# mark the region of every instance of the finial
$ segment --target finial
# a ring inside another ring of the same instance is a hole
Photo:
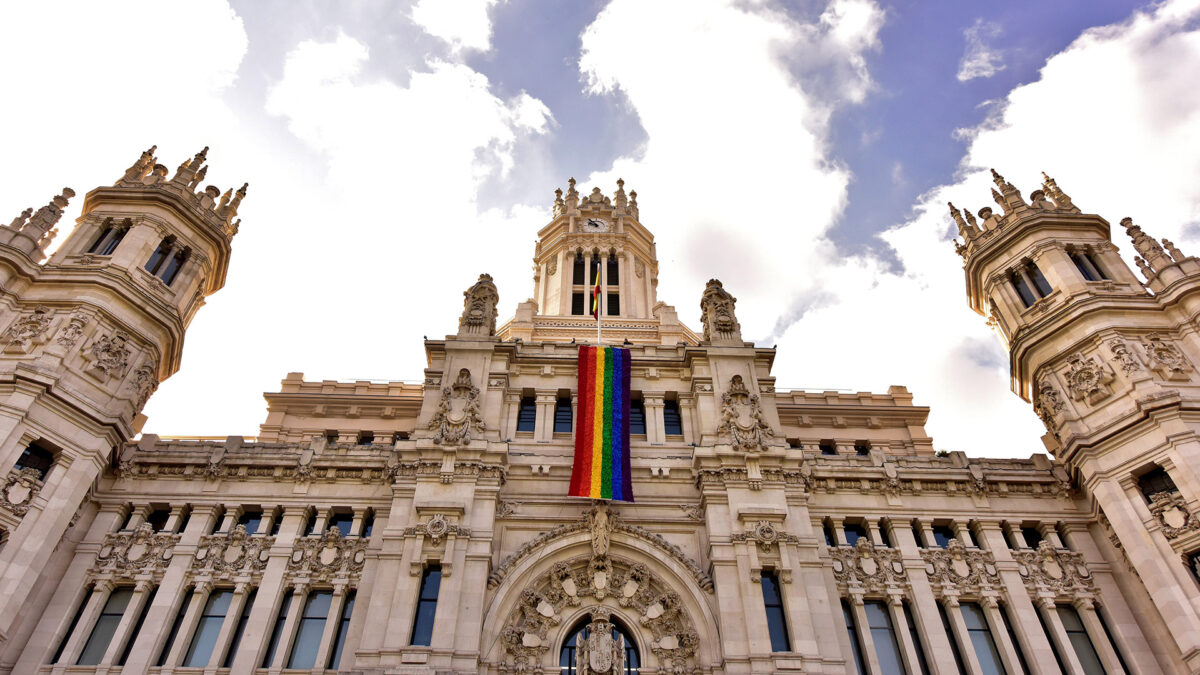
[[[7,227],[13,230],[20,230],[28,220],[33,212],[33,208],[26,208],[21,214],[12,221]]]
[[[209,150],[209,146],[205,146],[201,151],[194,156],[193,160],[193,164],[192,168],[198,168],[204,161]]]
[[[1122,226],[1128,230],[1135,226],[1133,222],[1131,217],[1124,217],[1120,222],[1121,226]]]
[[[618,178],[617,182],[618,188],[614,196],[614,203],[617,208],[624,208],[627,204],[627,198],[623,187],[624,183],[623,179]]]
[[[238,189],[231,199],[225,200],[229,193],[228,190],[222,198],[221,204],[217,209],[217,214],[223,218],[228,224],[237,213],[239,205],[246,195],[248,183],[244,183],[242,187]]]
[[[1006,208],[1006,205],[1001,194],[992,188],[991,193],[995,202],[999,205]]]
[[[561,188],[556,188],[554,192],[555,192],[556,197],[556,201],[561,200],[561,199],[563,192]]]
[[[1004,186],[1005,180],[994,168],[990,169],[993,180],[998,186]]]
[[[140,154],[139,159],[130,167],[125,172],[121,180],[134,182],[142,180],[147,174],[153,166],[155,162],[154,153],[157,149],[157,145],[153,145],[148,149]]]
[[[193,177],[191,181],[189,181],[188,188],[192,190],[195,190],[205,177],[207,172],[207,166],[202,166],[198,172]]]

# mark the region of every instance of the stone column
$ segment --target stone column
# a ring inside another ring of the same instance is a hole
[[[63,650],[59,660],[60,664],[74,664],[79,658],[84,646],[114,587],[112,580],[105,579],[96,581],[91,594],[85,607],[66,646]]]
[[[284,600],[286,568],[297,536],[305,522],[306,516],[304,508],[292,507],[281,512],[282,523],[259,585],[255,603],[251,611],[238,651],[232,664],[231,673],[250,673],[260,665],[281,604]]]
[[[1076,654],[1058,614],[1054,598],[1050,596],[1038,598],[1037,605],[1045,624],[1046,628],[1067,671],[1066,675],[1087,675],[1084,670]]]
[[[243,612],[250,590],[249,583],[237,583],[232,597],[207,664],[208,669],[220,668],[232,644],[234,634]]]
[[[848,546],[849,544],[845,532],[845,526],[844,519],[837,518],[832,519],[833,530],[836,542],[838,546]]]
[[[994,595],[985,595],[981,600],[980,605],[984,612],[991,634],[1000,654],[1005,670],[1010,673],[1022,673],[1020,658],[1017,651],[1018,647],[1012,643],[1005,618],[1000,610],[997,599]]]
[[[1007,595],[1014,632],[1023,646],[1027,664],[1034,675],[1052,675],[1058,672],[1054,654],[1030,596],[1002,532],[997,522],[980,522],[980,532],[993,556]]]
[[[185,612],[174,641],[163,664],[165,670],[169,671],[178,666],[183,657],[190,646],[194,632],[212,589],[211,582],[206,581],[197,583]]]
[[[128,641],[134,637],[131,633],[146,603],[154,588],[153,582],[148,580],[139,580],[136,584],[134,592],[115,631],[107,649],[100,662],[100,666],[110,666],[118,660]]]
[[[623,249],[620,254],[620,268],[623,308],[622,306],[623,315],[635,318],[647,318],[646,309],[643,305],[643,300],[634,289],[634,281],[635,277],[633,272],[634,260],[632,253]]]
[[[969,675],[983,675],[983,671],[975,651],[963,618],[957,596],[946,594],[942,601],[946,617],[949,622],[949,627],[958,645],[963,664]]]
[[[341,621],[341,616],[347,596],[347,586],[343,583],[336,583],[334,587],[329,610],[321,637],[321,642],[316,655],[315,668],[323,670],[328,662],[333,648],[333,643]]]
[[[684,443],[691,443],[696,436],[694,432],[693,423],[694,415],[693,413],[695,406],[694,400],[690,394],[685,394],[680,396],[679,404]]]
[[[601,280],[600,317],[604,317],[609,316],[608,304],[608,270],[607,261],[609,256],[607,252],[601,252],[600,259],[599,279]]]
[[[1123,669],[1120,659],[1109,640],[1105,630],[1095,610],[1094,602],[1089,598],[1077,598],[1074,602],[1075,608],[1099,657],[1105,668],[1109,673],[1122,673]]]
[[[894,631],[901,649],[904,666],[908,673],[916,675],[922,672],[917,646],[913,641],[908,626],[907,619],[903,610],[903,592],[898,590],[889,590],[887,601],[888,609]],[[1021,672],[1014,669],[1013,674]]]
[[[534,435],[535,442],[544,443],[551,443],[553,432],[553,416],[557,393],[540,391],[536,395],[536,408],[537,412]]]
[[[663,445],[665,441],[663,416],[664,396],[661,392],[650,393],[643,392],[643,401],[646,414],[647,440],[651,445]]]
[[[861,656],[866,670],[873,674],[882,672],[871,633],[869,621],[865,611],[863,595],[851,592],[850,604],[852,613],[854,614],[856,631],[860,647]]]
[[[303,583],[294,584],[291,602],[281,636],[272,660],[269,666],[272,671],[277,671],[285,666],[289,657],[300,619],[304,610],[310,589],[308,585]]]
[[[926,572],[926,567],[911,528],[899,527],[892,529],[896,540],[894,544],[900,549],[906,574],[911,588],[914,619],[929,657],[928,663],[933,673],[951,675],[959,672],[953,657],[946,630],[939,615],[938,604]]]

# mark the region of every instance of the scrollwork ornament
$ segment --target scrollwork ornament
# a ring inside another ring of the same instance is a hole
[[[733,375],[727,390],[722,396],[721,420],[718,427],[718,432],[724,435],[736,449],[750,453],[755,453],[766,449],[775,435],[763,414],[758,394],[749,393],[741,375]]]
[[[1108,342],[1109,349],[1113,353],[1113,357],[1112,361],[1117,362],[1123,373],[1127,376],[1135,372],[1143,369],[1142,364],[1136,355],[1126,342],[1119,338],[1114,338]]]
[[[119,329],[110,336],[101,336],[92,343],[89,350],[89,358],[92,364],[87,371],[102,380],[122,376],[126,370],[131,352],[128,346],[129,336]]]
[[[275,538],[268,536],[259,537],[249,535],[244,525],[238,524],[227,533],[221,533],[203,536],[197,546],[191,566],[193,573],[207,575],[219,580],[229,580],[237,577],[246,576],[259,577],[265,568]]]
[[[1157,334],[1150,334],[1144,340],[1142,344],[1150,363],[1150,368],[1159,374],[1164,380],[1188,380],[1193,369],[1190,363],[1177,346]]]
[[[1048,379],[1043,377],[1039,382],[1037,396],[1035,402],[1035,411],[1042,420],[1048,429],[1053,430],[1057,423],[1057,416],[1065,409],[1065,403],[1062,399],[1060,393]]]
[[[1057,549],[1047,540],[1043,540],[1035,551],[1015,551],[1014,556],[1018,565],[1018,570],[1027,587],[1037,592],[1048,591],[1056,595],[1072,595],[1078,593],[1094,594],[1095,588],[1091,573],[1086,566],[1081,553]]]
[[[70,315],[66,324],[58,333],[56,338],[56,342],[61,345],[68,348],[73,347],[82,335],[86,326],[90,320],[87,314],[79,310],[77,310]]]
[[[1159,521],[1164,536],[1168,539],[1175,539],[1191,531],[1200,530],[1200,519],[1189,507],[1184,497],[1178,492],[1159,492],[1152,495],[1149,509],[1152,515]]]
[[[18,470],[14,467],[10,470],[2,488],[0,488],[0,506],[10,511],[16,516],[21,517],[27,513],[33,501],[44,485],[36,469],[28,468]]]
[[[107,573],[120,578],[132,578],[137,575],[149,573],[159,577],[164,572],[174,553],[174,547],[178,542],[181,535],[176,533],[155,532],[149,524],[143,523],[134,530],[107,534],[98,552],[93,569],[93,573]]]
[[[323,535],[305,537],[297,540],[287,566],[289,577],[294,578],[304,578],[312,582],[328,583],[335,579],[348,579],[355,581],[360,576],[365,563],[367,539],[359,537],[343,537],[337,528],[329,528]]]
[[[953,589],[959,592],[974,593],[1000,587],[1001,582],[994,558],[990,552],[966,548],[958,538],[950,540],[945,549],[928,549],[920,552],[926,564],[926,571],[931,583],[944,589]]]
[[[1111,392],[1107,384],[1113,380],[1112,375],[1106,372],[1102,364],[1093,357],[1084,357],[1082,353],[1076,353],[1069,359],[1069,369],[1065,376],[1073,400],[1082,401],[1093,404],[1109,396]]]
[[[878,547],[863,536],[857,540],[854,546],[838,546],[830,549],[835,579],[846,589],[852,588],[859,592],[883,593],[892,588],[902,588],[907,582],[906,572],[899,551],[895,549]]]
[[[50,325],[52,316],[51,310],[44,306],[39,305],[33,309],[31,314],[21,317],[6,330],[2,337],[5,342],[4,353],[13,354],[28,354],[35,345],[43,341],[43,336]]]
[[[442,397],[438,407],[429,423],[428,428],[436,432],[432,442],[444,446],[469,445],[473,432],[483,432],[485,428],[482,418],[479,398],[480,390],[473,383],[469,369],[462,368],[452,386],[443,388]]]

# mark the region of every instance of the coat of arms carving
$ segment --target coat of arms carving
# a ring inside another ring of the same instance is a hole
[[[43,336],[51,322],[51,314],[49,309],[43,306],[37,306],[31,314],[20,318],[7,329],[3,336],[5,341],[4,352],[11,354],[28,354],[34,346],[44,340]]]
[[[481,415],[479,399],[479,389],[473,383],[469,369],[462,368],[453,385],[443,388],[443,397],[427,428],[436,431],[433,442],[442,446],[465,445],[470,443],[473,431],[482,432],[485,428]]]
[[[581,638],[577,647],[575,672],[579,675],[588,675],[604,673],[611,673],[618,675],[625,672],[625,644],[623,636],[613,637],[614,629],[608,612],[598,608],[592,612],[592,621],[587,627],[587,638]]]
[[[750,393],[745,385],[741,375],[733,375],[728,389],[722,396],[722,417],[717,431],[728,437],[734,448],[748,452],[758,452],[764,450],[775,434],[763,416],[758,395]]]

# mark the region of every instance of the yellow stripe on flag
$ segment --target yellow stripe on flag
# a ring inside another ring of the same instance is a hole
[[[605,349],[599,345],[595,351],[596,357],[595,378],[593,400],[593,426],[592,461],[590,496],[597,499],[601,497],[603,464],[603,408],[605,361]]]

